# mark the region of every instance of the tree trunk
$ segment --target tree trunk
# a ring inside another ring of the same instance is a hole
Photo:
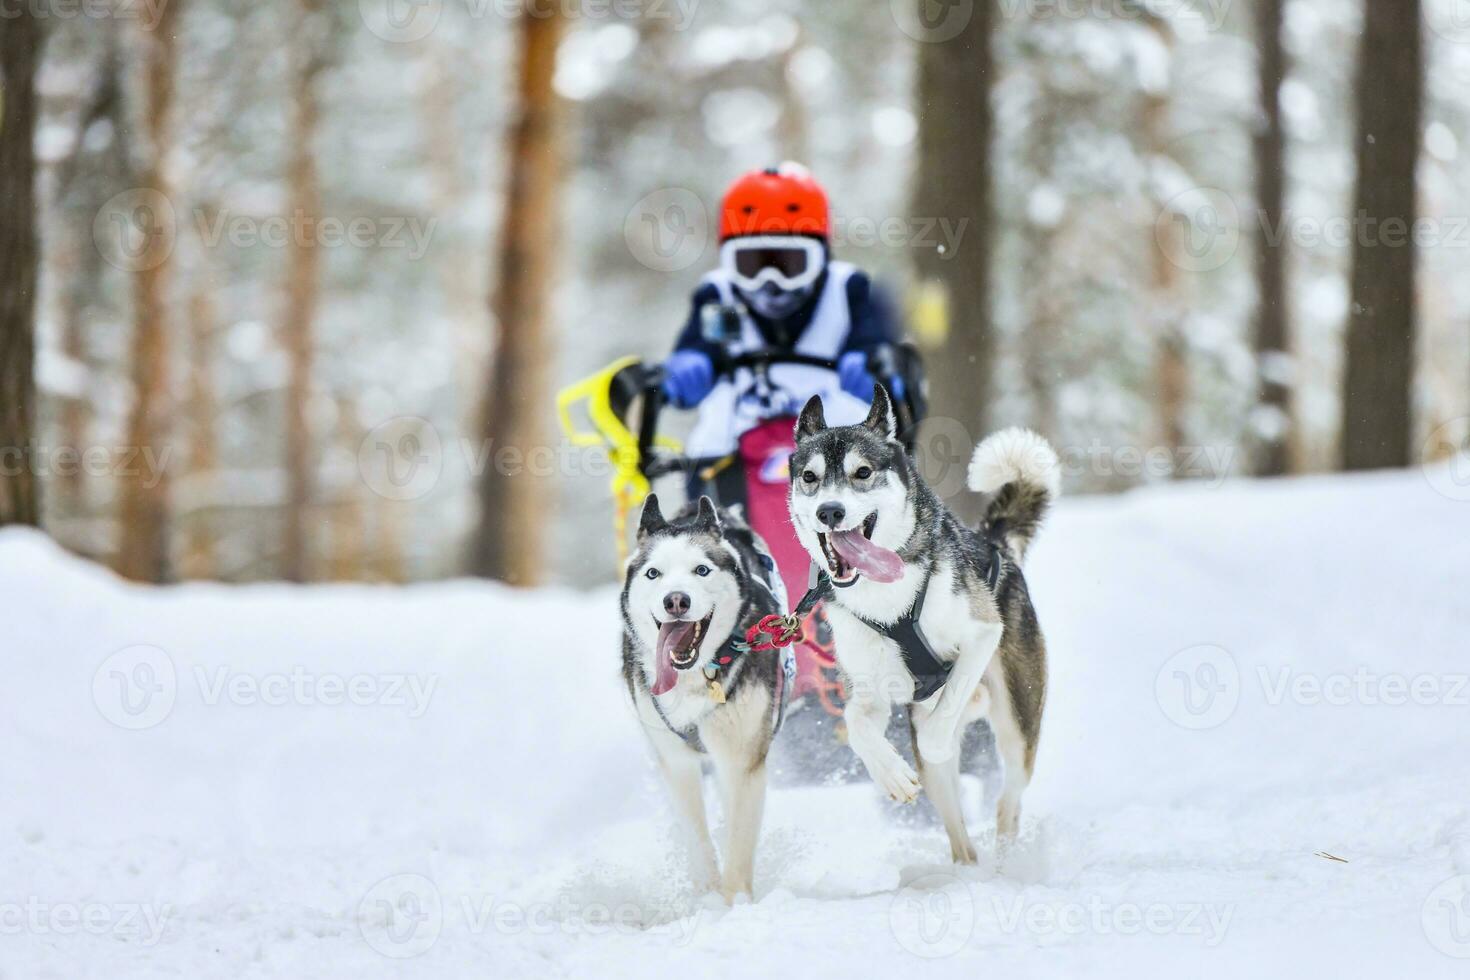
[[[538,581],[542,565],[542,530],[549,515],[545,500],[546,486],[526,472],[526,454],[544,443],[550,351],[548,341],[551,279],[557,238],[560,155],[556,137],[558,106],[552,84],[556,52],[565,25],[563,16],[548,9],[521,18],[520,108],[511,139],[505,223],[501,233],[496,292],[490,305],[498,337],[485,403],[483,432],[492,452],[480,486],[481,520],[470,558],[472,572],[522,586]],[[518,450],[521,465],[496,466],[499,449]]]
[[[783,159],[810,165],[809,119],[801,88],[793,78],[795,57],[802,49],[804,34],[799,29],[797,36],[779,58],[777,69],[780,80],[780,99],[781,113],[778,125],[778,143]]]
[[[980,1],[960,34],[946,41],[920,42],[917,80],[918,152],[911,215],[918,229],[940,220],[949,222],[959,244],[948,251],[930,243],[916,250],[917,293],[932,311],[933,321],[917,334],[925,347],[933,417],[956,420],[977,439],[984,434],[994,393],[992,377],[995,348],[990,306],[991,148],[993,121],[990,96],[994,75],[992,44],[994,4]],[[949,501],[965,517],[973,519],[978,503],[971,494],[958,494]],[[910,0],[920,5],[921,22],[929,0]],[[964,460],[957,456],[945,464],[964,466]]]
[[[217,400],[213,382],[217,320],[209,264],[205,262],[198,271],[191,293],[189,308],[189,331],[190,335],[187,416],[191,430],[188,470],[190,483],[196,488],[212,486],[218,466],[218,451],[216,433]],[[211,507],[202,507],[187,515],[183,560],[183,577],[191,579],[208,579],[217,576],[216,536]],[[212,495],[205,496],[212,504]]]
[[[1354,212],[1355,237],[1348,330],[1342,433],[1343,468],[1355,470],[1405,466],[1411,464],[1412,384],[1416,321],[1416,250],[1410,237],[1416,216],[1416,168],[1420,150],[1423,89],[1422,30],[1419,0],[1392,3],[1370,0],[1365,7],[1357,89],[1358,114],[1357,139],[1358,170]]]
[[[155,460],[166,460],[170,403],[168,377],[169,341],[168,306],[172,267],[169,256],[146,255],[134,275],[134,326],[132,376],[134,399],[127,426],[127,444],[139,462],[120,478],[122,535],[118,556],[118,572],[137,581],[163,582],[169,575],[168,536],[169,480],[165,464],[156,469],[144,464],[150,453]],[[145,31],[147,162],[138,184],[145,198],[158,203],[171,201],[166,164],[171,142],[171,122],[177,54],[177,27],[182,0],[162,5],[154,30]]]
[[[45,34],[31,7],[20,7],[0,22],[0,82],[3,86],[3,99],[0,103],[0,249],[0,525],[39,523],[39,493],[31,455],[35,431],[34,335],[38,250],[36,222],[34,136],[37,113],[35,75]]]
[[[1255,474],[1262,476],[1284,475],[1289,470],[1292,414],[1290,379],[1289,302],[1286,283],[1286,238],[1272,244],[1265,230],[1282,227],[1285,205],[1285,137],[1279,94],[1287,72],[1282,37],[1284,0],[1257,0],[1258,86],[1262,116],[1254,143],[1259,233],[1256,244],[1257,309],[1253,342],[1258,381],[1258,403],[1252,427],[1256,447]]]
[[[1154,368],[1156,403],[1156,437],[1167,452],[1171,478],[1180,478],[1179,463],[1184,457],[1188,435],[1186,420],[1191,388],[1189,346],[1184,327],[1188,305],[1181,289],[1180,270],[1173,257],[1181,254],[1179,225],[1171,220],[1149,229],[1153,243],[1147,300],[1154,345]],[[1142,134],[1151,166],[1159,167],[1173,161],[1171,118],[1171,85],[1161,92],[1144,96]],[[1172,66],[1177,39],[1168,22],[1150,15],[1144,20],[1156,32]]]
[[[300,583],[310,578],[310,510],[313,504],[316,462],[308,416],[312,374],[314,334],[313,325],[319,298],[320,250],[316,235],[321,215],[321,194],[314,149],[318,118],[316,82],[321,69],[322,20],[319,0],[299,0],[299,17],[293,45],[292,113],[290,128],[290,157],[286,176],[289,189],[290,221],[299,231],[292,237],[281,339],[290,363],[285,406],[285,462],[287,497],[283,524],[282,578]]]

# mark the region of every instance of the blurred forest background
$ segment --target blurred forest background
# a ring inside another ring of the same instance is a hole
[[[931,370],[933,419],[922,442],[925,470],[948,492],[972,441],[1004,423],[1033,425],[1062,448],[1069,492],[1113,492],[1140,484],[1417,465],[1464,446],[1470,392],[1470,4],[1461,0],[555,0],[0,0],[0,451],[0,523],[38,523],[63,544],[140,580],[415,580],[476,572],[528,584],[605,582],[615,570],[607,464],[558,434],[555,390],[624,354],[661,359],[671,346],[698,277],[715,263],[718,195],[742,171],[790,158],[808,163],[833,197],[836,255],[868,268],[898,295]]]

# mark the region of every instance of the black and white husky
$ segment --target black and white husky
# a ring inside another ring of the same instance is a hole
[[[624,624],[623,672],[627,687],[688,836],[694,885],[702,892],[718,887],[727,900],[752,890],[753,861],[764,807],[767,752],[780,723],[795,667],[788,653],[743,650],[747,630],[763,617],[784,612],[785,598],[766,544],[731,511],[717,509],[706,496],[666,522],[654,494],[643,505],[636,552],[628,561],[621,601]],[[725,821],[724,876],[719,878],[702,796],[702,761],[711,758],[721,793]]]
[[[965,827],[959,796],[959,748],[967,727],[983,718],[991,725],[1005,774],[997,814],[997,840],[1008,841],[1017,833],[1022,795],[1033,769],[1047,682],[1045,646],[1019,565],[1047,507],[1059,494],[1060,469],[1056,453],[1038,434],[1016,428],[993,434],[975,448],[967,476],[971,491],[994,494],[979,531],[967,528],[944,506],[896,439],[894,414],[887,391],[878,386],[868,418],[856,426],[827,427],[819,398],[810,399],[799,418],[791,467],[790,511],[800,540],[831,583],[828,612],[847,689],[845,718],[849,742],[878,786],[893,800],[912,803],[923,785],[945,824],[955,862],[973,863],[977,856]],[[909,704],[917,774],[883,736],[893,703]]]

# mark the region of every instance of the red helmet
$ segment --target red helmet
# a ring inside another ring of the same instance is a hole
[[[736,237],[756,235],[799,235],[826,239],[829,234],[829,207],[826,193],[805,168],[793,163],[751,172],[736,180],[728,189],[721,205],[720,241]]]

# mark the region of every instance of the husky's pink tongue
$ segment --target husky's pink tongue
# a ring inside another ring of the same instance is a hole
[[[656,676],[652,691],[655,696],[664,694],[675,686],[679,674],[672,661],[672,654],[686,647],[697,624],[693,622],[665,622],[660,628],[655,654],[656,668]]]
[[[875,544],[864,535],[860,529],[834,532],[829,535],[829,541],[840,557],[848,564],[875,582],[890,583],[900,580],[903,573],[903,561],[897,553]]]

